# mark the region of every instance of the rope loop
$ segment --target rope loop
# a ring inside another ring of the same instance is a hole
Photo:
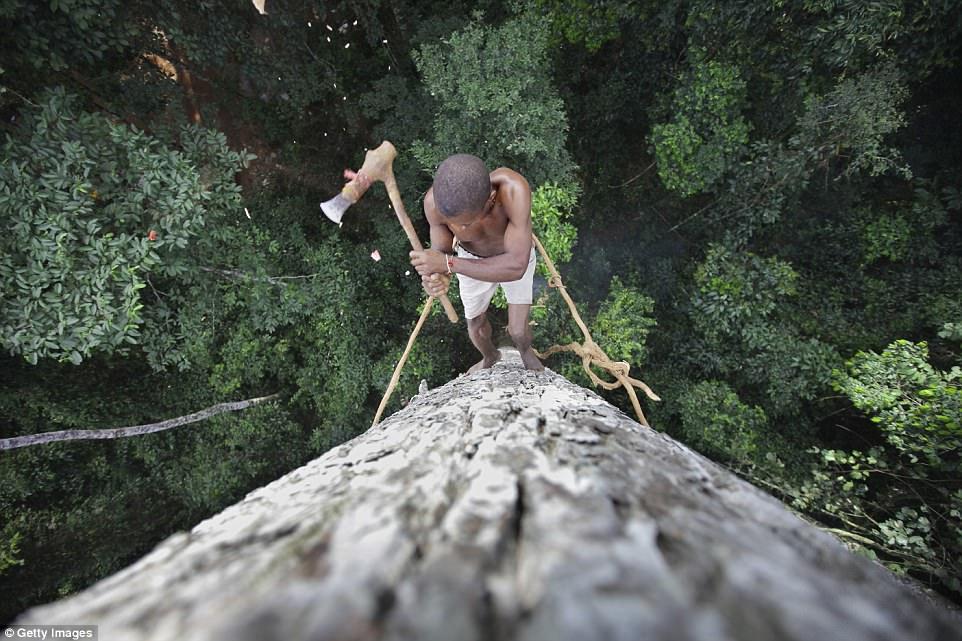
[[[548,287],[560,289],[565,288],[564,284],[559,276],[552,275],[547,282]]]
[[[602,349],[593,340],[587,327],[581,318],[573,301],[570,297],[559,273],[538,238],[532,233],[532,238],[551,275],[548,281],[548,286],[559,290],[568,306],[574,320],[581,330],[585,339],[583,343],[571,343],[567,345],[554,345],[543,352],[535,351],[540,359],[562,351],[571,351],[581,358],[583,368],[594,384],[609,391],[623,386],[628,394],[640,423],[648,427],[634,388],[636,387],[644,391],[647,397],[656,401],[661,400],[645,383],[629,376],[630,366],[626,361],[612,361]],[[615,382],[606,382],[595,373],[591,366],[595,366],[607,372],[615,378]]]

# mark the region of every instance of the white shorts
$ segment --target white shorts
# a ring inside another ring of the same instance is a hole
[[[481,281],[462,274],[456,274],[458,279],[460,297],[464,307],[464,312],[466,319],[476,318],[485,312],[498,286],[503,288],[508,304],[531,304],[533,299],[533,279],[536,261],[536,249],[532,245],[529,261],[524,275],[519,279],[515,281],[501,283]],[[456,254],[459,258],[470,259],[480,259],[458,245]]]

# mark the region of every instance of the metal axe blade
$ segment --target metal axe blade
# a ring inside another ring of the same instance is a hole
[[[340,192],[333,198],[320,204],[320,207],[327,218],[334,222],[339,224],[345,212],[353,203]]]

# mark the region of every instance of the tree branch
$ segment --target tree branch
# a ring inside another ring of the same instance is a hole
[[[109,439],[141,435],[165,430],[206,419],[221,413],[241,410],[261,403],[279,398],[280,394],[276,393],[268,396],[249,399],[241,401],[222,403],[188,415],[166,420],[161,422],[120,428],[100,429],[79,429],[48,432],[4,439],[0,439],[0,451],[47,443],[74,440]]]
[[[231,280],[241,280],[248,279],[260,282],[267,282],[273,284],[281,284],[286,280],[308,279],[319,275],[320,272],[306,275],[268,277],[258,277],[239,270],[230,270],[201,266],[200,270],[220,275]]]

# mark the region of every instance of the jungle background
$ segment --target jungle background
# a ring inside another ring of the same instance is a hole
[[[962,224],[962,8],[955,0],[730,0],[481,0],[476,2],[267,0],[264,15],[248,0],[0,0],[0,225],[0,438],[71,428],[93,429],[157,422],[223,402],[280,393],[280,400],[176,429],[136,438],[48,444],[0,452],[0,623],[30,606],[72,593],[136,560],[158,543],[367,428],[424,299],[405,238],[379,184],[350,212],[341,228],[324,219],[317,205],[341,189],[343,168],[359,168],[365,150],[388,138],[398,147],[397,180],[422,239],[429,238],[420,205],[438,161],[458,150],[522,171],[532,186],[535,225],[600,345],[664,399],[644,406],[651,423],[773,494],[856,550],[962,603],[962,567]],[[436,311],[420,336],[388,413],[416,393],[418,381],[441,385],[478,360],[464,330]],[[533,316],[536,348],[580,338],[565,306],[539,279]],[[553,356],[546,365],[590,387],[574,357]],[[623,391],[604,396],[631,414]],[[504,327],[504,307],[491,310],[495,327]]]

